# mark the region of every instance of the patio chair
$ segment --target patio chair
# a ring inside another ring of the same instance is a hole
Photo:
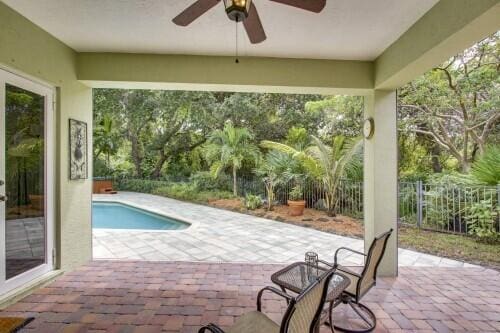
[[[379,265],[383,257],[389,237],[392,234],[393,228],[375,238],[371,245],[367,254],[343,247],[336,249],[334,260],[334,264],[329,266],[340,271],[350,279],[351,283],[344,291],[337,302],[331,305],[330,315],[334,308],[341,304],[345,304],[350,306],[367,326],[358,330],[349,329],[335,325],[333,326],[336,330],[344,332],[370,332],[376,327],[376,318],[373,312],[365,305],[359,302],[362,298],[372,287],[376,285],[377,271]],[[357,273],[345,267],[339,265],[338,260],[338,253],[341,251],[348,251],[366,257],[365,264],[362,268],[361,273]]]
[[[259,291],[257,299],[257,311],[252,311],[241,316],[230,329],[226,332],[214,324],[210,324],[201,328],[198,333],[210,332],[217,333],[311,333],[319,331],[319,325],[321,313],[325,302],[328,286],[335,269],[327,271],[300,294],[294,297],[273,287],[268,286]],[[262,313],[261,300],[262,296],[265,291],[274,293],[286,299],[288,306],[279,325]]]

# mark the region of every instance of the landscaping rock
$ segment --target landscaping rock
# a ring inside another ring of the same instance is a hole
[[[277,221],[281,222],[285,222],[286,221],[285,218],[284,218],[280,216],[276,216],[275,219]]]
[[[327,218],[322,217],[317,219],[316,220],[316,221],[323,222],[329,222],[329,219]]]
[[[311,218],[304,218],[300,221],[308,222],[306,221],[313,221],[313,219]]]

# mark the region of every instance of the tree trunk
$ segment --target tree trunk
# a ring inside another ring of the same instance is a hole
[[[162,171],[163,166],[167,159],[167,155],[165,153],[164,149],[159,150],[160,156],[156,164],[154,169],[151,174],[152,179],[156,179],[160,178],[161,174],[161,169]]]
[[[442,167],[439,157],[441,153],[441,149],[440,148],[437,144],[433,143],[432,146],[431,151],[432,157],[431,155],[431,160],[432,166],[434,173],[441,173],[442,171]]]
[[[464,173],[468,173],[470,170],[470,166],[471,168],[470,162],[464,158],[460,161],[460,168],[463,174]]]
[[[327,211],[327,215],[331,217],[335,217],[336,216],[335,197],[334,190],[332,190],[332,193],[327,194],[328,200],[327,206],[328,205]]]
[[[237,171],[235,166],[233,166],[233,195],[236,196],[238,195],[237,190]]]
[[[110,154],[111,153],[107,152],[106,159],[106,171],[109,176],[111,172],[110,165]]]
[[[141,168],[142,160],[139,150],[139,145],[137,137],[133,135],[130,136],[131,146],[131,154],[135,169],[135,176],[137,177],[141,177],[142,175],[142,166]]]

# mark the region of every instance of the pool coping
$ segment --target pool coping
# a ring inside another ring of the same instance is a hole
[[[177,233],[186,232],[190,230],[196,229],[200,223],[180,216],[174,213],[170,212],[168,214],[157,209],[157,208],[141,204],[120,198],[105,198],[94,196],[92,198],[92,202],[109,203],[116,203],[126,205],[137,209],[144,210],[151,213],[161,216],[165,218],[169,218],[177,220],[188,225],[185,229],[168,229],[164,230],[142,229],[121,229],[99,228],[92,228],[93,232],[100,231],[106,232],[127,233],[135,232],[140,233],[170,233],[174,232]]]

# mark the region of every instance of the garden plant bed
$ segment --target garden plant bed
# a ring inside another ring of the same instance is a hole
[[[335,234],[357,238],[363,238],[364,228],[362,224],[356,219],[347,216],[337,215],[334,217],[328,216],[325,212],[309,208],[305,208],[303,216],[290,216],[288,212],[288,206],[284,205],[278,205],[274,206],[272,212],[263,207],[253,210],[247,210],[244,206],[242,199],[221,199],[217,200],[209,201],[209,205],[219,208],[238,212],[292,224],[297,225]]]

